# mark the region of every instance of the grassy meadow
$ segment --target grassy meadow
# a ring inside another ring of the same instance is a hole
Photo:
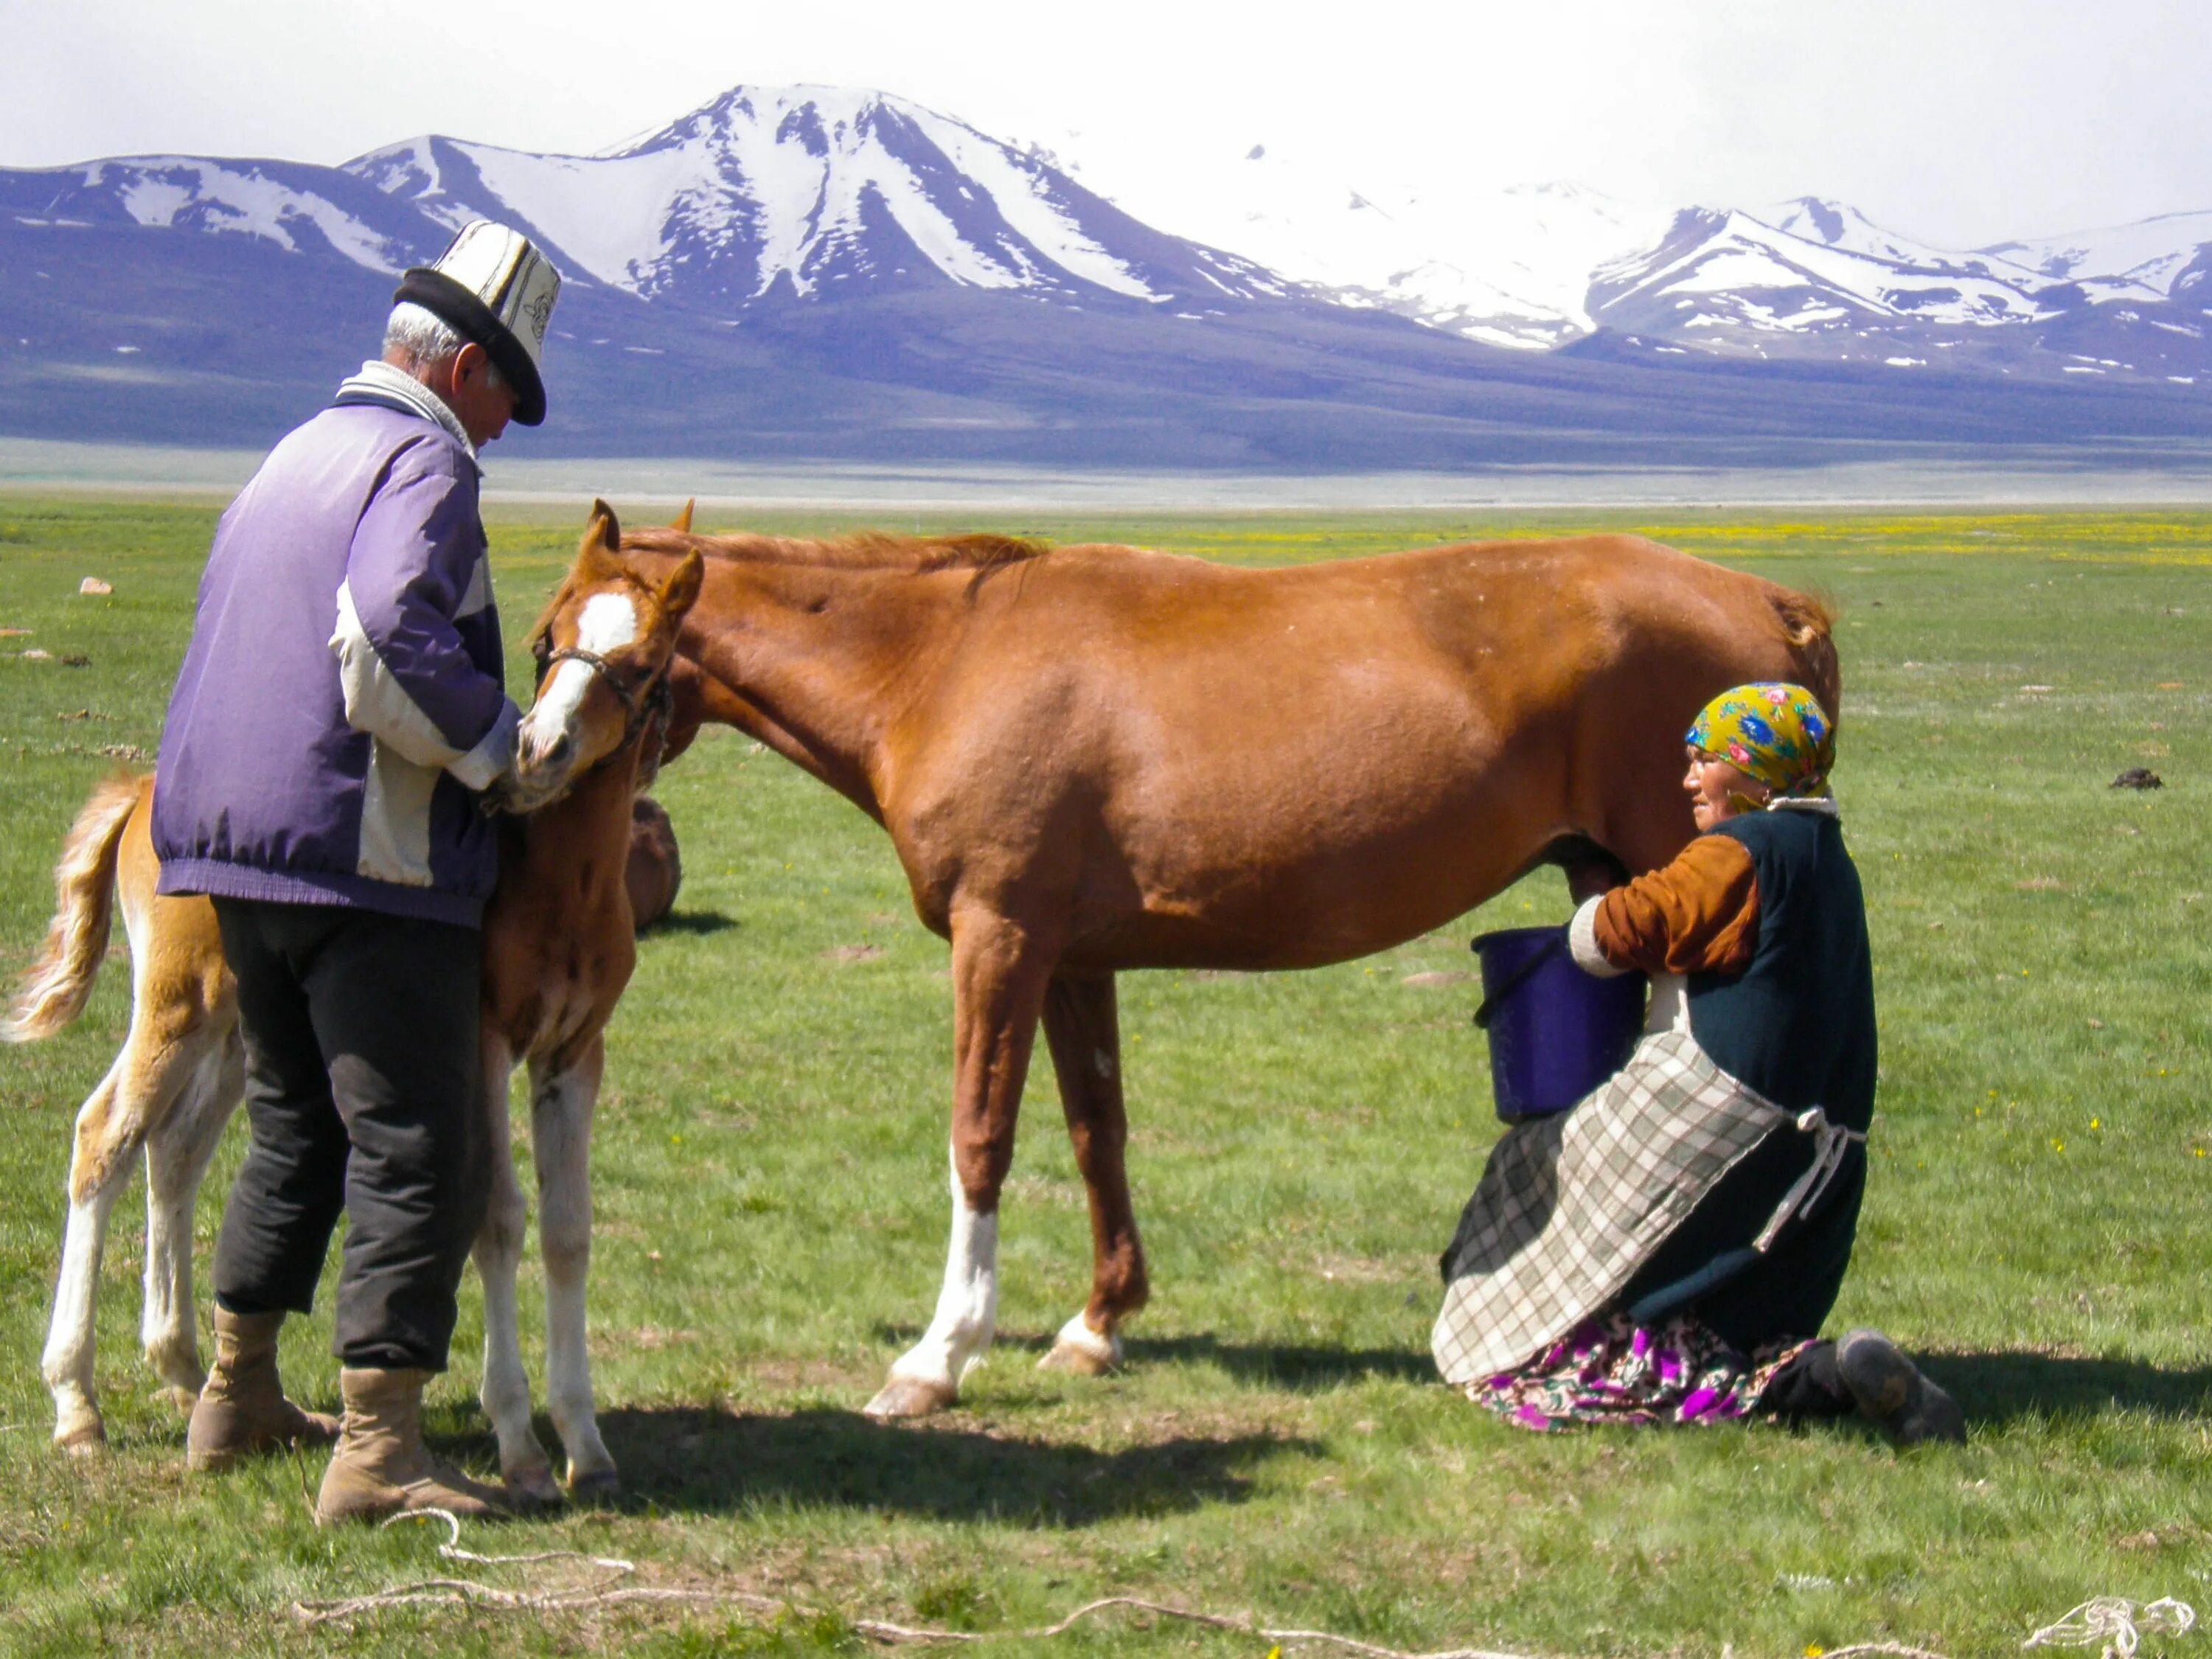
[[[1293,976],[1130,975],[1121,988],[1133,1178],[1156,1285],[1121,1376],[1085,1382],[1032,1369],[1088,1285],[1088,1224],[1042,1056],[1002,1221],[1001,1340],[956,1412],[921,1425],[878,1426],[858,1412],[932,1308],[942,1261],[951,1038],[945,947],[915,921],[887,839],[843,801],[733,732],[711,732],[661,781],[686,866],[675,925],[649,939],[613,1033],[597,1140],[593,1345],[603,1425],[628,1489],[616,1508],[471,1533],[478,1551],[574,1549],[636,1562],[636,1583],[742,1589],[788,1612],[634,1604],[559,1613],[414,1608],[303,1628],[292,1604],[457,1573],[514,1588],[559,1571],[441,1563],[433,1528],[319,1534],[307,1514],[319,1457],[187,1480],[181,1425],[136,1356],[140,1216],[120,1206],[103,1279],[100,1370],[112,1448],[87,1462],[56,1455],[38,1362],[55,1266],[72,1115],[124,1035],[128,988],[118,946],[86,1018],[63,1037],[0,1060],[0,1651],[720,1654],[866,1649],[864,1619],[982,1632],[1029,1630],[1116,1594],[1423,1650],[1474,1645],[1530,1655],[1814,1656],[1860,1641],[1995,1654],[2093,1595],[2212,1598],[2212,1116],[2204,1091],[2212,973],[2212,514],[1841,514],[1003,520],[961,526],[1128,540],[1237,562],[1285,563],[1506,532],[1627,526],[1838,600],[1846,684],[1838,787],[1870,902],[1885,1054],[1866,1217],[1834,1328],[1871,1322],[1923,1356],[1970,1415],[1971,1443],[1898,1455],[1853,1425],[1531,1437],[1498,1425],[1435,1382],[1426,1352],[1441,1249],[1497,1131],[1468,982],[1472,933],[1565,915],[1564,883],[1544,872],[1449,930],[1365,962]],[[216,510],[211,506],[0,495],[0,969],[13,976],[44,932],[58,839],[95,778],[151,755]],[[1264,1656],[1265,1639],[1121,1613],[992,1650]],[[513,635],[567,562],[582,514],[497,513],[491,539]],[[473,1392],[481,1325],[473,1280],[431,1426],[464,1462],[495,1467]],[[294,1392],[334,1406],[326,1311],[286,1333]],[[243,1133],[234,1127],[203,1194],[197,1225],[204,1266]],[[817,532],[858,524],[785,514],[755,527]],[[526,1351],[535,1359],[535,1245],[525,1264]],[[2158,793],[2106,787],[2139,764],[2165,776]]]

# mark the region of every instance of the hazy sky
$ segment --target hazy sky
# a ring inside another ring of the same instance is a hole
[[[818,82],[895,91],[1002,138],[1040,141],[1080,164],[1084,180],[1141,212],[1146,184],[1194,147],[1240,153],[1255,143],[1334,166],[1369,189],[1439,194],[1562,179],[1649,204],[1757,205],[1804,193],[1841,198],[1893,230],[1954,247],[2212,207],[2212,5],[2199,0],[1463,0],[1329,6],[1308,22],[1298,7],[1132,0],[1110,7],[1030,0],[534,0],[529,4],[375,0],[0,0],[0,167],[46,166],[127,152],[259,155],[329,162],[425,131],[533,149],[593,152],[661,125],[734,83]]]

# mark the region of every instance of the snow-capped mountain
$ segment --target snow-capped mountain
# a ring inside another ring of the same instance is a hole
[[[1150,303],[1281,297],[1286,285],[1253,263],[1158,233],[1098,198],[1043,161],[903,99],[841,88],[737,88],[659,131],[605,155],[546,155],[428,135],[374,151],[334,169],[283,161],[143,156],[0,175],[0,211],[21,228],[124,224],[254,237],[287,251],[331,251],[368,270],[390,273],[434,254],[446,235],[471,217],[493,216],[526,229],[547,247],[570,280],[708,309],[738,309],[769,298],[829,297],[842,289],[943,283],[1074,300],[1117,298]]]
[[[2162,310],[2185,272],[2212,265],[2212,213],[2173,216],[2112,229],[1954,252],[1885,230],[1845,204],[1808,196],[1756,210],[1638,208],[1572,185],[1529,185],[1446,199],[1390,193],[1255,144],[1239,157],[1212,160],[1127,204],[1147,219],[1206,243],[1235,249],[1339,303],[1381,308],[1483,343],[1548,351],[1606,331],[1662,353],[1869,362],[1897,368],[1923,367],[1938,354],[1955,362],[2021,357],[2008,371],[2085,372],[2047,337],[2079,334],[2097,307],[2112,308],[2090,331],[2133,327],[2144,364],[2094,359],[2094,370],[2164,374],[2203,337],[2202,317],[2167,317]]]
[[[1685,211],[1657,247],[1595,272],[1590,311],[1601,327],[1657,350],[1691,350],[1763,361],[1862,362],[1907,370],[1930,368],[2048,380],[2124,378],[2191,386],[2212,382],[2212,343],[2190,273],[2212,269],[2212,215],[2179,216],[2116,231],[1969,251],[1945,251],[1891,234],[1842,204],[1808,198],[1760,214]]]
[[[264,160],[225,160],[170,155],[112,158],[69,167],[0,173],[0,223],[16,228],[69,230],[123,225],[254,239],[289,252],[333,253],[366,270],[392,273],[435,251],[442,240],[409,205],[345,173],[314,165]]]
[[[2212,212],[1964,252],[1923,246],[1813,197],[1754,210],[1632,207],[1567,185],[1427,198],[1356,184],[1259,145],[1212,161],[1194,157],[1157,199],[1098,194],[1045,149],[1006,143],[905,99],[844,88],[738,87],[659,131],[596,156],[539,155],[433,134],[328,166],[154,155],[0,173],[0,431],[196,442],[257,442],[316,403],[373,345],[394,272],[432,258],[461,222],[483,214],[529,230],[569,278],[548,356],[557,415],[537,443],[586,453],[700,453],[1026,459],[1176,465],[1414,466],[1686,453],[1681,446],[1859,441],[1994,443],[2211,434]]]
[[[2212,246],[2212,211],[2161,216],[2130,224],[2001,244],[1984,251],[2052,281],[2081,283],[2094,290],[2110,283],[2170,296],[2178,278]]]
[[[22,227],[118,223],[257,237],[288,251],[324,250],[381,273],[428,256],[443,234],[478,215],[516,223],[537,236],[574,282],[726,316],[766,304],[949,285],[1072,303],[1129,302],[1196,312],[1226,302],[1314,301],[1392,313],[1485,345],[1548,351],[1605,331],[1661,351],[1923,365],[2031,355],[2045,333],[2160,335],[2137,372],[2166,374],[2203,339],[2203,315],[2173,315],[2176,283],[2212,264],[2212,211],[1960,252],[1938,248],[1881,228],[1844,204],[1808,197],[1759,210],[1642,208],[1565,184],[1430,198],[1369,187],[1256,144],[1239,156],[1198,159],[1143,200],[1118,205],[1079,184],[1042,150],[1014,147],[906,99],[837,87],[738,88],[655,132],[599,156],[546,155],[429,135],[376,150],[334,169],[286,162],[137,156],[0,177],[0,210]],[[2011,369],[2067,373],[2064,352]],[[2102,347],[2086,359],[2100,370],[2130,371]]]
[[[494,216],[530,229],[566,269],[638,296],[732,311],[767,299],[827,296],[846,283],[879,288],[929,282],[1077,299],[1110,296],[1147,302],[1280,295],[1284,285],[1253,264],[1152,232],[1042,161],[906,100],[846,88],[739,87],[659,131],[605,155],[542,155],[438,137],[422,137],[357,158],[343,170],[452,228],[476,216]]]
[[[1553,184],[1447,198],[1383,190],[1257,143],[1239,156],[1203,158],[1126,201],[1142,218],[1211,246],[1231,248],[1341,303],[1382,309],[1482,343],[1515,349],[1546,349],[1594,331],[1586,306],[1595,270],[1658,243],[1674,217],[1672,212],[1628,207],[1578,186]]]
[[[1808,203],[1778,216],[1816,234],[1808,237],[1742,212],[1684,211],[1656,247],[1601,267],[1594,275],[1589,307],[1601,325],[1679,337],[1706,330],[1790,335],[1876,327],[1901,319],[1955,327],[2030,321],[2049,315],[2031,290],[2050,286],[1991,259],[1960,260],[1933,250],[1912,250],[1826,204]],[[1823,228],[1838,231],[1833,240],[1817,235]]]

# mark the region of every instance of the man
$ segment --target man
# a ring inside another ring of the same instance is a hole
[[[163,894],[208,894],[238,986],[251,1139],[225,1212],[215,1261],[216,1358],[186,1433],[190,1467],[219,1471],[245,1455],[301,1441],[337,1443],[316,1505],[319,1523],[434,1505],[471,1516],[493,1513],[501,1496],[429,1458],[420,1433],[421,1390],[446,1365],[459,1279],[487,1202],[477,1035],[481,914],[495,878],[496,840],[481,801],[510,772],[520,712],[504,694],[501,648],[478,508],[477,450],[515,420],[534,427],[545,413],[539,358],[560,276],[524,236],[481,220],[465,227],[434,266],[408,270],[396,295],[381,357],[342,384],[333,404],[283,440],[220,520],[161,744],[152,825]],[[275,1360],[277,1332],[289,1311],[307,1312],[340,1210],[349,1218],[334,1316],[343,1421],[304,1413],[283,1398]]]

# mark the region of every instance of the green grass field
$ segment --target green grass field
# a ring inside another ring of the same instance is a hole
[[[931,1308],[942,1262],[950,1032],[945,946],[915,922],[888,841],[843,801],[732,732],[710,732],[662,781],[685,854],[678,926],[650,939],[614,1030],[598,1138],[593,1340],[603,1424],[630,1494],[618,1509],[472,1533],[477,1550],[577,1549],[635,1560],[640,1583],[745,1590],[793,1611],[629,1605],[556,1613],[413,1608],[303,1630],[291,1605],[457,1571],[514,1587],[557,1571],[441,1563],[431,1528],[318,1534],[307,1513],[318,1459],[188,1482],[178,1419],[136,1357],[139,1221],[125,1203],[108,1253],[100,1330],[112,1450],[88,1463],[55,1455],[37,1363],[56,1259],[72,1112],[121,1041],[127,1006],[120,953],[78,1027],[0,1066],[0,1651],[726,1654],[864,1647],[863,1619],[993,1632],[1042,1626],[1093,1596],[1125,1595],[1420,1650],[1472,1644],[1532,1655],[1809,1655],[1865,1640],[1994,1654],[2094,1594],[2212,1601],[2212,1117],[2205,1097],[2212,899],[2212,514],[2125,514],[1089,520],[1018,518],[971,526],[1135,541],[1236,562],[1285,563],[1505,532],[1625,526],[1838,599],[1846,685],[1838,787],[1871,905],[1885,1055],[1866,1218],[1836,1322],[1879,1324],[1927,1358],[1972,1418],[1971,1444],[1899,1455],[1852,1426],[1526,1437],[1436,1385],[1425,1352],[1441,1249],[1495,1133],[1472,987],[1404,981],[1467,967],[1474,931],[1565,915],[1564,884],[1547,872],[1451,929],[1367,962],[1295,976],[1131,975],[1122,988],[1133,1181],[1156,1285],[1120,1376],[1086,1382],[1032,1369],[1088,1283],[1087,1222],[1042,1065],[1003,1218],[1001,1341],[955,1413],[915,1426],[878,1426],[858,1411]],[[153,751],[214,509],[0,496],[0,969],[21,967],[45,927],[58,841],[94,778]],[[492,538],[512,634],[573,551],[582,514],[499,516]],[[1266,1640],[1114,1613],[1027,1650],[1264,1655]],[[473,1391],[480,1324],[472,1281],[432,1426],[464,1462],[492,1466]],[[337,1382],[322,1316],[287,1331],[295,1390],[327,1408]],[[202,1196],[204,1266],[240,1141],[235,1128]],[[2135,764],[2165,775],[2155,794],[2106,787]],[[761,528],[854,527],[790,514]]]

